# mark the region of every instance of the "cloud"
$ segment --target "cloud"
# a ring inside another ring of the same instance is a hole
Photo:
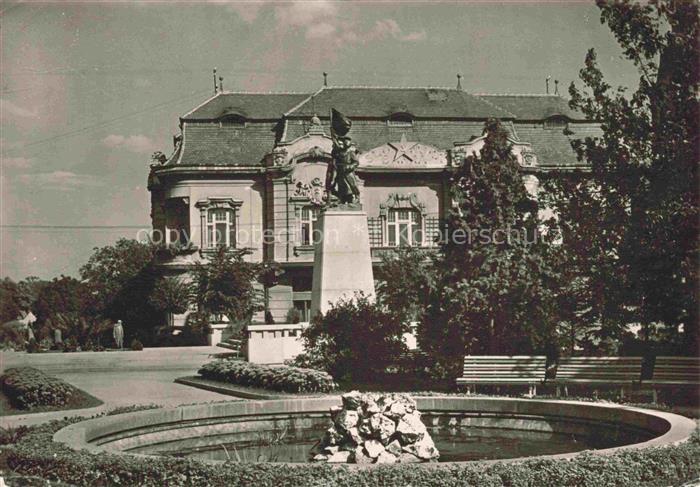
[[[234,12],[245,22],[249,24],[253,23],[257,19],[260,10],[266,2],[262,0],[255,2],[235,2],[231,3],[223,1],[214,0],[210,3],[225,3],[227,10]]]
[[[31,167],[33,161],[29,158],[21,157],[0,157],[0,164],[3,169],[26,169]]]
[[[144,135],[133,135],[126,137],[121,135],[113,134],[103,139],[102,143],[107,147],[113,149],[125,149],[131,152],[145,154],[149,154],[156,150],[158,147],[154,141]]]
[[[299,28],[310,28],[319,22],[323,21],[327,21],[335,18],[338,12],[338,5],[334,2],[323,0],[312,1],[304,0],[298,0],[278,6],[275,10],[275,17],[279,26],[287,26]]]
[[[38,189],[45,189],[63,191],[71,191],[87,187],[96,187],[103,186],[105,183],[96,176],[88,175],[82,175],[67,171],[55,171],[51,172],[30,174],[24,174],[17,177],[16,180],[25,185],[30,186],[34,186]]]
[[[403,42],[413,42],[425,40],[427,36],[425,30],[408,33],[404,33],[401,27],[396,20],[390,18],[377,20],[370,29],[358,29],[353,23],[341,21],[339,2],[324,0],[295,0],[295,1],[275,6],[275,17],[278,29],[282,32],[286,30],[299,30],[303,32],[307,40],[332,40],[339,46],[343,44],[367,44],[368,42],[389,39],[393,39]],[[256,4],[259,8],[262,4]]]
[[[419,32],[412,32],[408,34],[404,34],[402,29],[396,20],[392,19],[382,19],[376,21],[372,29],[362,37],[365,42],[370,41],[382,40],[390,38],[403,42],[413,42],[425,40],[428,36],[424,30]]]
[[[333,25],[325,22],[323,22],[307,28],[305,35],[306,39],[321,39],[329,37],[336,32],[337,28]]]

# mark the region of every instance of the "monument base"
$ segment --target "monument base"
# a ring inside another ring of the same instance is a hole
[[[330,208],[321,213],[317,222],[317,227],[323,237],[315,246],[312,292],[311,313],[312,318],[319,312],[324,313],[341,298],[351,298],[359,291],[373,299],[375,292],[366,212],[360,209]]]

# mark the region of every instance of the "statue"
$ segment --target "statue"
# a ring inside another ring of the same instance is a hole
[[[340,204],[346,204],[355,205],[359,204],[359,189],[356,177],[354,173],[359,164],[358,150],[348,134],[353,122],[335,109],[331,109],[330,121],[333,146],[331,153],[332,159],[328,167],[325,185],[330,204],[330,195],[336,196]]]

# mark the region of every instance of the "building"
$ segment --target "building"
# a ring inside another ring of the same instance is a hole
[[[270,312],[277,323],[284,323],[290,307],[298,308],[306,320],[311,299],[314,226],[324,192],[325,173],[332,146],[328,125],[331,106],[353,120],[351,135],[360,151],[361,202],[367,214],[373,260],[378,261],[381,253],[400,245],[434,247],[434,237],[450,204],[448,188],[450,171],[465,155],[481,148],[484,122],[489,118],[499,118],[510,133],[513,150],[521,166],[526,188],[535,192],[541,172],[580,166],[569,140],[599,133],[598,127],[569,108],[566,100],[556,95],[501,95],[469,94],[460,89],[429,88],[324,87],[312,94],[219,92],[180,118],[181,133],[175,137],[173,155],[155,157],[149,177],[153,230],[169,244],[190,243],[191,247],[161,265],[166,274],[179,274],[220,245],[250,249],[248,259],[278,262],[285,271],[280,284],[270,289]]]

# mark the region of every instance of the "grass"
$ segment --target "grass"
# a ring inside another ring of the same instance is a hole
[[[11,416],[16,415],[68,410],[89,408],[101,405],[102,401],[89,394],[77,388],[77,391],[71,398],[68,403],[62,406],[42,406],[29,409],[19,409],[14,406],[4,392],[0,389],[0,416]]]

